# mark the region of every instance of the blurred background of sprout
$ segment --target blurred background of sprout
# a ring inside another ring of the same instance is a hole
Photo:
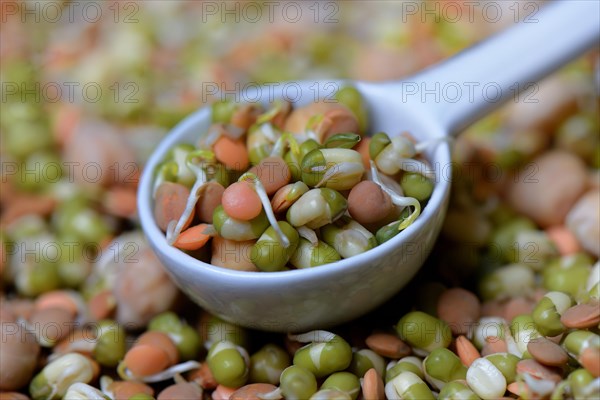
[[[116,210],[122,185],[128,195],[134,197],[136,170],[132,182],[106,178],[96,185],[87,185],[69,174],[80,172],[65,168],[64,161],[99,162],[106,174],[118,162],[123,168],[135,161],[140,167],[167,131],[188,114],[214,99],[207,85],[229,91],[251,84],[273,83],[284,80],[342,78],[378,81],[403,78],[443,59],[512,24],[516,19],[533,18],[542,1],[521,3],[485,0],[480,2],[448,1],[121,1],[25,1],[3,2],[0,11],[0,77],[2,88],[0,120],[0,156],[4,167],[0,200],[15,192],[48,196],[60,203],[57,211],[71,209],[72,218],[96,226],[98,242],[130,226],[117,217],[125,215],[135,222],[135,210]],[[467,174],[458,167],[455,172],[455,207],[472,208],[472,203],[484,203],[496,194],[498,183],[485,176],[489,163],[505,168],[519,167],[553,144],[578,154],[590,166],[600,166],[597,102],[598,77],[594,82],[594,68],[598,69],[598,53],[592,52],[474,126],[455,143],[455,160],[472,163]],[[28,170],[48,171],[57,164],[61,169],[54,174],[22,175]],[[66,236],[55,216],[48,229],[62,237]],[[131,177],[129,168],[113,178]],[[46,216],[56,210],[49,205]],[[4,226],[9,217],[3,212]],[[7,202],[0,201],[4,212]]]
[[[228,89],[251,82],[260,83],[302,79],[343,78],[378,80],[400,78],[448,56],[512,22],[513,12],[506,9],[500,20],[489,23],[480,9],[470,14],[461,1],[455,4],[462,8],[461,17],[454,21],[456,13],[440,2],[435,6],[413,1],[289,2],[224,1],[220,2],[160,1],[92,2],[93,6],[82,3],[65,1],[59,2],[22,1],[3,4],[1,65],[4,96],[2,121],[3,131],[19,130],[22,113],[40,131],[48,131],[48,124],[65,106],[84,116],[97,116],[116,124],[132,126],[141,124],[168,128],[209,99],[203,94],[207,81]],[[29,134],[41,140],[40,147],[53,142],[40,132]]]

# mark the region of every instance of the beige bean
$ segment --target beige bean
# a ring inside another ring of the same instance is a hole
[[[119,259],[113,292],[114,298],[117,305],[115,318],[118,323],[125,325],[130,329],[143,328],[155,315],[170,309],[179,295],[179,291],[167,273],[164,267],[154,253],[146,243],[139,242],[135,252],[130,259],[124,251]],[[123,251],[129,250],[125,247]]]
[[[366,345],[373,351],[382,356],[394,359],[398,359],[407,356],[411,353],[411,348],[396,335],[384,333],[376,333],[369,335],[366,339]]]
[[[254,173],[258,178],[264,187],[268,195],[272,195],[289,182],[291,178],[291,172],[286,162],[280,157],[267,157],[263,159],[256,165],[249,170],[249,172]]]
[[[74,316],[70,310],[63,308],[51,307],[35,310],[29,321],[33,329],[33,331],[40,345],[47,347],[52,347],[61,340],[68,336],[74,327]]]
[[[448,324],[454,335],[464,335],[468,333],[469,329],[473,327],[475,322],[479,319],[481,312],[481,306],[477,297],[471,292],[462,288],[451,288],[442,293],[438,300],[437,307],[437,316]]]
[[[561,316],[561,321],[567,328],[580,329],[592,328],[600,324],[600,302],[596,301],[590,301],[589,303],[579,304],[567,309]]]
[[[0,391],[7,391],[18,390],[27,384],[30,380],[36,368],[40,347],[36,341],[34,336],[18,323],[14,322],[2,321],[0,324],[0,330],[2,350],[0,352]]]
[[[71,139],[66,144],[64,150],[64,162],[71,162],[73,166],[71,176],[78,185],[94,192],[98,191],[99,187],[105,187],[117,184],[129,185],[135,183],[137,179],[136,173],[138,172],[134,152],[124,136],[111,125],[103,122],[85,119],[75,129]],[[89,179],[87,169],[90,164],[99,165],[101,173],[97,179]]]
[[[201,222],[209,223],[213,223],[213,213],[216,207],[221,204],[221,199],[225,189],[222,185],[215,181],[209,182],[203,187],[202,192],[196,204],[196,215]]]
[[[544,365],[551,366],[562,366],[566,364],[568,360],[568,355],[563,348],[545,337],[540,337],[532,339],[528,342],[527,347],[528,352],[533,356],[535,360]]]
[[[379,185],[372,181],[366,180],[360,182],[351,189],[348,198],[348,210],[351,216],[358,222],[362,224],[374,223],[383,219],[393,210],[394,206],[389,195],[383,191]]]
[[[524,130],[539,130],[545,133],[554,135],[557,125],[577,109],[577,101],[585,90],[585,85],[574,85],[571,80],[560,74],[555,74],[540,82],[538,90],[535,95],[539,102],[525,102],[521,101],[511,103],[508,109],[507,115],[508,119],[507,123],[513,130],[517,129]],[[541,104],[545,105],[542,107],[538,106]]]
[[[211,264],[217,266],[240,271],[249,271],[256,272],[258,269],[251,260],[251,250],[256,241],[255,240],[241,241],[236,241],[223,238],[219,236],[215,236],[212,240],[212,251]]]
[[[579,199],[574,205],[566,217],[566,225],[574,234],[583,248],[597,257],[600,257],[600,189],[596,189],[588,192]]]
[[[521,170],[517,172],[515,179],[511,179],[506,192],[508,202],[516,211],[532,219],[544,228],[562,223],[572,207],[585,190],[587,186],[587,174],[586,167],[580,159],[566,151],[553,150],[538,157],[528,164]]]
[[[178,221],[185,209],[188,197],[190,193],[188,188],[181,184],[170,182],[162,182],[159,186],[156,192],[154,206],[154,215],[156,222],[160,229],[166,232],[169,223],[173,220]],[[193,218],[193,214],[184,227],[184,229],[190,224]]]

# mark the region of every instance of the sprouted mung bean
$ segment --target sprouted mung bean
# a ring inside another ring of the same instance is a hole
[[[154,188],[154,212],[157,224],[166,234],[169,244],[189,253],[207,246],[215,252],[215,244],[225,245],[221,239],[237,242],[252,241],[250,253],[235,258],[250,258],[248,264],[255,268],[217,258],[216,265],[233,269],[272,272],[295,268],[311,268],[363,253],[390,239],[413,223],[432,194],[435,176],[427,161],[420,156],[425,149],[439,142],[434,140],[417,143],[406,134],[391,137],[380,131],[368,143],[370,158],[367,164],[357,149],[362,139],[366,118],[363,101],[356,89],[349,86],[338,91],[339,103],[318,102],[294,109],[291,103],[283,101],[273,102],[265,111],[257,104],[214,103],[212,110],[213,125],[197,139],[197,144],[176,144],[156,170]],[[239,252],[248,247],[234,246]]]

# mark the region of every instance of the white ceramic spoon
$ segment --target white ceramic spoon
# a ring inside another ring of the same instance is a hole
[[[389,241],[365,253],[334,263],[306,270],[294,270],[272,273],[239,272],[206,264],[169,245],[154,221],[152,193],[153,172],[171,147],[180,142],[194,143],[210,124],[211,110],[206,106],[185,119],[162,141],[149,160],[141,177],[138,195],[139,214],[143,229],[151,245],[168,270],[173,279],[186,294],[206,310],[243,326],[272,331],[300,331],[331,326],[361,316],[392,297],[413,277],[426,259],[439,233],[446,213],[451,183],[451,161],[449,144],[443,143],[425,153],[437,172],[435,188],[429,202],[416,222]],[[598,46],[600,31],[600,2],[596,0],[568,0],[548,3],[533,17],[536,21],[518,24],[429,69],[402,81],[383,83],[352,82],[366,99],[370,110],[371,132],[384,131],[393,135],[407,130],[422,140],[455,134],[514,96],[516,90],[535,82],[594,46]],[[343,81],[306,81],[262,90],[256,88],[241,99],[258,98],[266,105],[270,95],[281,96],[283,87],[288,87],[287,97],[293,92],[298,106],[315,101],[316,87],[321,88],[323,93],[334,84],[341,88]]]

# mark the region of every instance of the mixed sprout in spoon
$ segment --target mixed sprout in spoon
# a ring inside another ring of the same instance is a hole
[[[338,91],[334,102],[316,102],[296,109],[289,101],[277,100],[266,109],[256,104],[240,104],[223,100],[212,105],[212,125],[204,132],[199,132],[197,144],[177,144],[157,169],[154,184],[154,214],[156,222],[166,235],[169,244],[214,265],[237,270],[272,272],[295,268],[308,268],[330,263],[365,252],[390,239],[409,226],[417,219],[432,193],[435,179],[431,166],[420,154],[439,140],[417,143],[410,134],[389,135],[380,131],[371,137],[365,136],[366,110],[362,97],[354,87],[348,86]]]

